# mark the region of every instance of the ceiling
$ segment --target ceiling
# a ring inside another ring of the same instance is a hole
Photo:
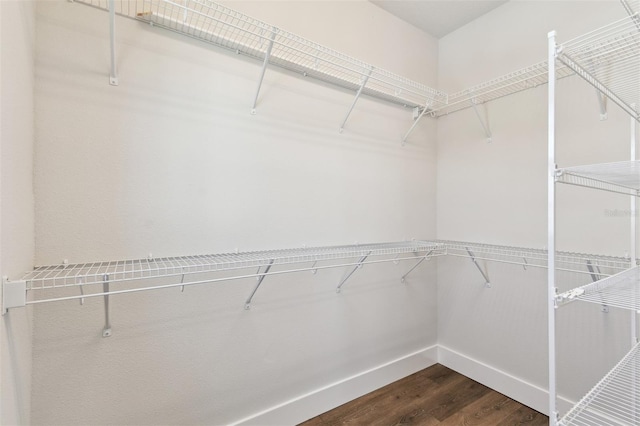
[[[509,0],[370,0],[371,2],[403,20],[435,37],[440,38],[507,2]]]

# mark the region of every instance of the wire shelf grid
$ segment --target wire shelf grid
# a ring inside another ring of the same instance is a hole
[[[476,259],[512,264],[528,267],[547,268],[548,260],[548,250],[527,248],[442,240],[436,240],[446,248],[446,255],[469,258],[469,250]],[[602,275],[610,275],[629,269],[630,259],[619,257],[560,251],[556,251],[556,270],[584,274],[593,274],[590,268],[596,268],[600,270]]]
[[[640,342],[589,392],[560,420],[559,425],[564,426],[611,426],[634,425],[640,424]]]
[[[206,0],[115,0],[115,10],[117,14],[142,21],[264,61],[271,41],[273,45],[268,63],[351,90],[357,90],[366,79],[366,84],[362,93],[404,106],[435,108],[447,103],[447,94],[383,69],[378,68],[339,52],[268,24],[216,3]],[[105,10],[109,8],[109,0],[76,0],[80,2]]]
[[[563,293],[558,296],[558,304],[564,304],[576,300],[625,309],[639,311],[640,309],[640,268],[636,266],[612,276],[601,279],[597,281]]]
[[[139,259],[37,267],[22,278],[27,284],[27,290],[45,289],[102,283],[106,281],[113,283],[155,278],[167,277],[250,268],[293,264],[297,263],[331,261],[368,256],[382,256],[430,252],[430,256],[444,253],[444,249],[436,243],[417,241],[409,242],[368,244],[350,246],[321,247],[204,255],[160,258],[156,259]]]
[[[448,104],[434,111],[437,117],[438,117],[472,107],[476,104],[481,104],[513,94],[540,86],[548,83],[548,61],[543,61],[488,81],[458,92],[449,95]],[[558,79],[574,75],[573,71],[567,67],[560,67],[556,70]]]
[[[640,12],[640,1],[638,0],[620,0],[621,4],[627,13],[631,16],[638,12]]]
[[[571,167],[559,169],[557,175],[557,182],[607,191],[632,196],[636,196],[640,195],[640,161],[625,161],[619,162]]]
[[[637,12],[629,16],[562,44],[557,50],[557,58],[636,119],[640,119],[638,102],[640,98],[640,20]]]

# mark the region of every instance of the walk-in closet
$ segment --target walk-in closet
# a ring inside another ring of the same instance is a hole
[[[2,317],[0,331],[0,425],[328,425],[347,424],[619,426],[640,424],[640,285],[637,210],[640,182],[637,134],[640,117],[640,2],[633,0],[420,0],[7,0],[0,3],[0,259]]]

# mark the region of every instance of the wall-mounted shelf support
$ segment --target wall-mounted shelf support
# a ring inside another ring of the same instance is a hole
[[[82,284],[83,279],[79,279],[80,283],[79,285],[80,291],[81,296],[84,296],[84,287]],[[83,297],[79,299],[80,305],[84,305],[85,300]]]
[[[2,315],[6,314],[9,308],[20,307],[26,306],[26,281],[9,281],[7,277],[3,277],[2,284]]]
[[[413,131],[419,122],[423,117],[425,114],[429,113],[433,114],[429,103],[427,103],[425,107],[422,110],[422,111],[414,121],[412,125],[403,137],[402,140],[402,146],[404,146],[408,137]]]
[[[483,277],[485,281],[485,286],[490,289],[491,285],[490,280],[485,272],[478,263],[474,254],[469,248],[465,248],[468,254],[472,261]]]
[[[103,293],[105,293],[104,298],[105,325],[102,335],[104,337],[110,337],[112,333],[111,329],[110,318],[110,311],[109,302],[110,294],[109,296],[110,288],[109,275],[105,274],[103,277]]]
[[[271,35],[267,49],[264,56],[264,59],[259,79],[254,100],[252,105],[251,114],[255,115],[257,102],[261,87],[266,71],[268,65],[272,50],[276,35],[278,31],[277,27],[273,27]]]
[[[357,269],[361,268],[363,263],[368,257],[371,253],[371,251],[368,252],[368,253],[360,258],[356,265],[354,265],[352,269],[341,281],[337,287],[336,290],[337,293],[340,293],[343,285],[353,274]]]
[[[586,265],[587,263],[587,268],[594,283],[601,280],[603,277],[600,269],[598,265],[594,265],[591,260],[587,260]],[[604,301],[601,305],[601,313],[609,313],[609,307]]]
[[[344,126],[354,108],[366,85],[373,70],[373,67],[369,67],[369,69],[366,75],[363,75],[361,84],[351,105],[344,119],[341,124],[339,129],[339,133],[342,133],[344,129]]]
[[[110,42],[110,60],[111,64],[110,69],[110,76],[109,81],[110,85],[116,86],[119,84],[118,79],[116,62],[115,41],[115,0],[109,0],[109,20]]]
[[[428,252],[428,253],[421,257],[419,261],[404,274],[401,278],[401,283],[405,283],[406,279],[407,276],[414,270],[423,262],[426,260],[428,260],[433,252],[433,250],[432,250]]]
[[[269,263],[265,268],[264,272],[260,273],[260,267],[258,270],[257,277],[257,281],[256,285],[251,293],[245,302],[245,310],[249,310],[251,306],[252,299],[259,288],[265,277],[269,272],[274,262],[274,259],[271,259]]]
[[[488,142],[491,143],[492,141],[492,134],[490,129],[488,117],[488,113],[485,104],[484,109],[485,115],[484,119],[477,108],[478,101],[472,98],[472,106],[479,121],[485,133]]]
[[[596,94],[600,111],[600,121],[604,121],[608,119],[607,104],[607,98],[597,90],[596,89]]]

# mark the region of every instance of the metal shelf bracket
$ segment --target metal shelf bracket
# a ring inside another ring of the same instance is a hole
[[[20,307],[26,306],[26,281],[9,281],[7,277],[3,277],[2,282],[2,316],[7,313],[9,308]]]
[[[337,287],[336,289],[336,293],[340,293],[343,285],[353,274],[357,269],[361,268],[363,263],[368,257],[371,253],[371,251],[369,251],[366,255],[362,256],[357,263],[351,270],[341,281]]]
[[[591,260],[587,260],[586,265],[587,263],[587,268],[589,272],[593,282],[597,282],[603,278],[601,272],[601,271],[598,265],[594,265]],[[601,312],[604,313],[609,313],[609,306],[604,303],[602,303],[601,308]]]
[[[484,109],[484,120],[477,107],[478,102],[474,99],[472,99],[471,103],[474,110],[479,121],[485,133],[487,140],[490,144],[492,141],[492,134],[490,129],[488,117],[488,112],[485,104]]]
[[[109,20],[110,42],[110,63],[111,61],[109,84],[115,86],[119,85],[116,63],[115,40],[115,0],[109,0]]]
[[[406,277],[414,270],[424,261],[429,260],[431,255],[433,252],[433,250],[430,250],[429,252],[420,258],[420,260],[401,277],[401,283],[405,283],[406,281]]]
[[[373,70],[373,67],[369,67],[367,74],[363,76],[361,84],[351,105],[344,119],[341,124],[339,129],[339,133],[343,133],[344,127],[360,96],[368,81],[371,74]]]
[[[596,89],[596,94],[600,111],[600,121],[604,121],[608,119],[607,104],[607,98]]]
[[[109,275],[105,274],[103,277],[103,293],[105,293],[104,298],[105,325],[102,334],[103,338],[110,337],[112,333],[110,321],[110,311],[109,307],[110,297],[109,293],[110,291]]]
[[[468,254],[472,261],[479,271],[483,277],[485,281],[485,285],[487,288],[491,288],[491,283],[486,273],[485,272],[478,263],[474,254],[469,248],[465,248]]]
[[[407,139],[409,136],[413,131],[419,122],[423,117],[425,114],[430,113],[433,117],[434,113],[431,108],[431,103],[427,102],[421,113],[414,119],[414,123],[412,125],[403,137],[402,140],[402,145],[403,147],[406,143]]]
[[[256,108],[257,102],[261,87],[270,58],[273,46],[278,29],[277,27],[273,27],[271,35],[268,46],[266,51],[257,87],[256,92],[252,106],[251,112],[252,116],[256,114]]]
[[[274,259],[271,259],[269,263],[265,268],[264,272],[260,273],[260,268],[258,269],[257,278],[258,282],[249,296],[245,302],[245,310],[250,310],[252,299],[259,288],[262,282],[274,263]]]

